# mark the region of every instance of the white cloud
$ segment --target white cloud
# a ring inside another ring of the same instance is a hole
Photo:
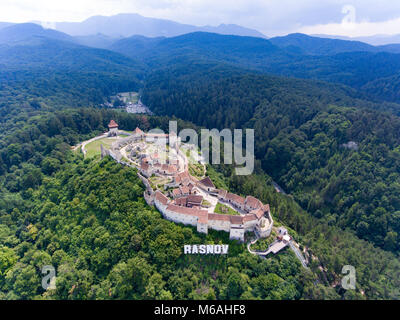
[[[331,24],[308,26],[303,27],[299,29],[299,32],[310,34],[323,34],[344,36],[353,37],[360,37],[380,34],[395,35],[400,34],[400,18],[382,22],[370,22],[366,21],[357,23],[349,23]]]
[[[2,0],[0,4],[0,21],[21,22],[25,22],[34,20],[43,21],[81,21],[93,15],[113,15],[121,12],[121,8],[127,8],[127,4],[129,5],[129,1],[119,0],[66,0],[68,1],[40,0],[33,1],[25,0]],[[130,4],[133,10],[136,8]]]
[[[31,21],[81,21],[93,15],[112,15],[120,13],[138,13],[144,16],[170,19],[178,22],[199,25],[217,25],[223,23],[233,23],[256,29],[270,36],[294,32],[317,33],[325,33],[345,35],[369,35],[382,32],[387,33],[400,33],[398,22],[400,15],[400,1],[386,0],[380,0],[378,4],[375,0],[286,0],[0,0],[0,21],[22,22]],[[341,22],[345,14],[341,11],[345,5],[350,5],[355,8],[356,23],[354,29]]]

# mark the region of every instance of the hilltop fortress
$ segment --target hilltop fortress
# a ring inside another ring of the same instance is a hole
[[[256,198],[249,196],[245,198],[229,193],[225,190],[218,190],[209,185],[205,185],[203,180],[197,182],[186,172],[177,175],[177,180],[181,181],[183,175],[186,179],[188,185],[193,184],[192,192],[195,192],[196,187],[206,190],[213,196],[216,196],[219,202],[226,204],[231,204],[243,213],[239,215],[232,215],[211,213],[201,207],[200,201],[196,201],[196,195],[190,195],[177,198],[171,199],[158,190],[154,194],[154,204],[166,219],[176,222],[197,227],[197,231],[203,233],[207,234],[209,229],[213,229],[219,231],[229,232],[230,238],[244,241],[244,236],[247,231],[257,233],[258,237],[263,238],[268,237],[272,231],[273,222],[270,211],[269,205],[264,205]],[[178,182],[180,190],[184,190],[186,183],[182,184]],[[207,177],[207,183],[212,182]]]
[[[111,149],[107,150],[101,146],[101,153],[102,157],[109,155],[119,162],[136,167],[139,176],[146,186],[145,198],[148,203],[155,206],[165,218],[176,223],[180,223],[196,227],[198,232],[207,234],[209,229],[228,232],[231,238],[244,242],[246,232],[254,232],[258,238],[264,238],[270,236],[273,226],[273,222],[269,206],[252,196],[243,197],[221,189],[217,189],[211,179],[205,176],[200,179],[195,177],[189,173],[189,160],[181,148],[191,149],[192,147],[183,145],[175,133],[163,134],[145,133],[137,127],[134,132],[126,138],[120,139],[111,145]],[[114,120],[110,125],[111,134],[115,134],[116,124]]]

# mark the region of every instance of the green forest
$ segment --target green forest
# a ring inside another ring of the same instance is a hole
[[[207,236],[199,235],[194,229],[166,221],[155,209],[147,206],[143,198],[144,187],[133,169],[121,166],[110,159],[83,159],[81,155],[71,151],[70,146],[102,131],[111,118],[115,119],[127,129],[153,127],[167,128],[169,118],[135,116],[117,111],[81,109],[62,111],[32,118],[23,128],[3,137],[1,150],[2,168],[0,207],[1,272],[3,276],[0,285],[1,297],[5,299],[317,299],[336,299],[397,298],[400,266],[395,256],[358,239],[355,235],[319,220],[305,211],[290,197],[276,193],[259,165],[252,177],[237,177],[230,166],[208,167],[208,173],[216,183],[242,194],[253,194],[271,205],[275,219],[291,228],[293,236],[315,256],[307,272],[290,251],[265,260],[248,254],[243,244],[229,241],[227,233],[212,232]],[[182,256],[183,243],[230,243],[229,258]],[[331,287],[339,280],[342,266],[349,263],[357,267],[358,290],[345,292]],[[42,265],[54,265],[57,269],[57,289],[44,291],[40,284]],[[189,127],[188,123],[179,122],[179,127]]]
[[[7,299],[242,299],[298,299],[302,297],[304,284],[310,282],[310,277],[290,251],[272,259],[262,260],[247,253],[243,244],[229,241],[227,233],[212,232],[208,236],[200,235],[194,229],[166,221],[159,212],[145,203],[143,196],[144,188],[137,175],[136,170],[116,164],[111,158],[84,160],[82,156],[71,151],[69,146],[85,136],[85,130],[89,128],[92,134],[112,117],[128,127],[162,127],[169,123],[166,118],[144,118],[117,112],[82,109],[78,111],[66,111],[34,119],[29,126],[11,136],[5,138],[1,154],[4,163],[0,202],[1,223],[0,234],[1,247],[0,256],[1,267],[0,298]],[[230,243],[230,257],[187,257],[182,254],[183,243]],[[45,264],[57,267],[57,290],[44,291],[41,286],[41,269]],[[24,158],[18,157],[22,150],[30,150],[31,154]],[[67,128],[71,131],[68,135],[61,134]],[[82,123],[74,131],[73,123]],[[57,124],[49,129],[50,122]],[[23,136],[21,131],[29,133]]]
[[[329,225],[353,229],[359,237],[389,251],[398,253],[400,240],[400,203],[398,197],[400,190],[400,149],[400,119],[389,112],[379,111],[383,106],[354,97],[352,91],[340,86],[292,79],[285,79],[236,71],[207,65],[193,66],[193,73],[184,72],[179,65],[174,68],[155,73],[147,81],[143,99],[159,114],[179,117],[209,128],[255,128],[255,154],[260,163],[261,168],[275,180],[306,210]],[[356,142],[357,150],[347,149],[348,142]]]
[[[259,299],[268,300],[333,299],[400,299],[400,117],[396,84],[399,65],[395,54],[339,52],[336,56],[301,56],[296,60],[295,51],[279,49],[263,39],[227,37],[199,33],[170,39],[142,40],[141,50],[133,51],[138,40],[117,41],[112,51],[85,47],[69,42],[41,37],[0,45],[0,299]],[[244,244],[230,240],[227,233],[211,232],[206,236],[189,227],[166,221],[155,208],[147,205],[143,197],[144,188],[135,170],[118,164],[108,157],[87,159],[71,148],[106,131],[111,118],[124,130],[161,128],[166,131],[170,120],[178,120],[178,128],[231,128],[253,128],[255,132],[255,170],[252,176],[236,176],[232,166],[218,165],[207,167],[207,173],[218,186],[242,195],[252,195],[270,205],[276,226],[285,225],[307,255],[309,269],[303,268],[290,249],[265,259],[251,255]],[[134,115],[100,106],[111,96],[124,91],[140,92],[142,100],[157,116]],[[183,256],[183,244],[230,244],[229,256]],[[346,265],[355,266],[357,274],[356,290],[345,291],[341,286],[342,268]],[[41,285],[44,265],[55,265],[57,273],[56,289],[44,290]],[[268,74],[264,72],[331,81],[296,79]],[[361,78],[367,59],[372,59],[374,65]],[[276,192],[272,182],[277,182],[287,194]],[[393,68],[381,69],[393,63]]]

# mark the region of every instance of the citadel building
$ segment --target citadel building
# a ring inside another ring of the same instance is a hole
[[[198,232],[207,234],[209,229],[228,232],[231,239],[244,241],[245,232],[255,232],[259,238],[265,238],[271,234],[273,223],[269,205],[265,205],[259,200],[252,196],[243,197],[217,188],[209,177],[199,180],[189,174],[186,158],[184,166],[178,164],[181,160],[176,159],[173,163],[161,164],[158,159],[158,154],[136,154],[141,149],[140,144],[149,143],[154,144],[156,140],[168,143],[172,142],[173,148],[181,158],[186,156],[180,150],[179,146],[180,140],[176,138],[176,134],[165,135],[161,134],[148,134],[137,128],[131,136],[116,143],[111,150],[104,153],[119,159],[114,153],[122,146],[131,145],[133,153],[140,159],[139,174],[147,189],[145,198],[157,208],[165,218],[176,223],[195,226]],[[237,215],[222,214],[209,212],[207,203],[203,199],[203,195],[211,197],[220,203],[235,210]],[[164,193],[159,190],[154,191],[148,179],[154,175],[166,178],[170,181],[164,185]],[[115,126],[111,121],[110,134]]]

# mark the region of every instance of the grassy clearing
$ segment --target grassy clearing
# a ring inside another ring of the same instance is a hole
[[[189,164],[189,173],[193,176],[199,179],[203,178],[204,176],[204,166],[200,164]]]
[[[233,215],[241,215],[238,212],[227,206],[221,203],[218,203],[215,208],[214,213],[220,214]]]
[[[110,148],[112,143],[116,141],[115,138],[102,138],[104,139],[97,140],[87,144],[85,148],[87,152],[86,154],[86,158],[92,158],[98,156],[100,156],[101,152],[100,146],[103,145],[103,147],[107,148],[108,149]]]

